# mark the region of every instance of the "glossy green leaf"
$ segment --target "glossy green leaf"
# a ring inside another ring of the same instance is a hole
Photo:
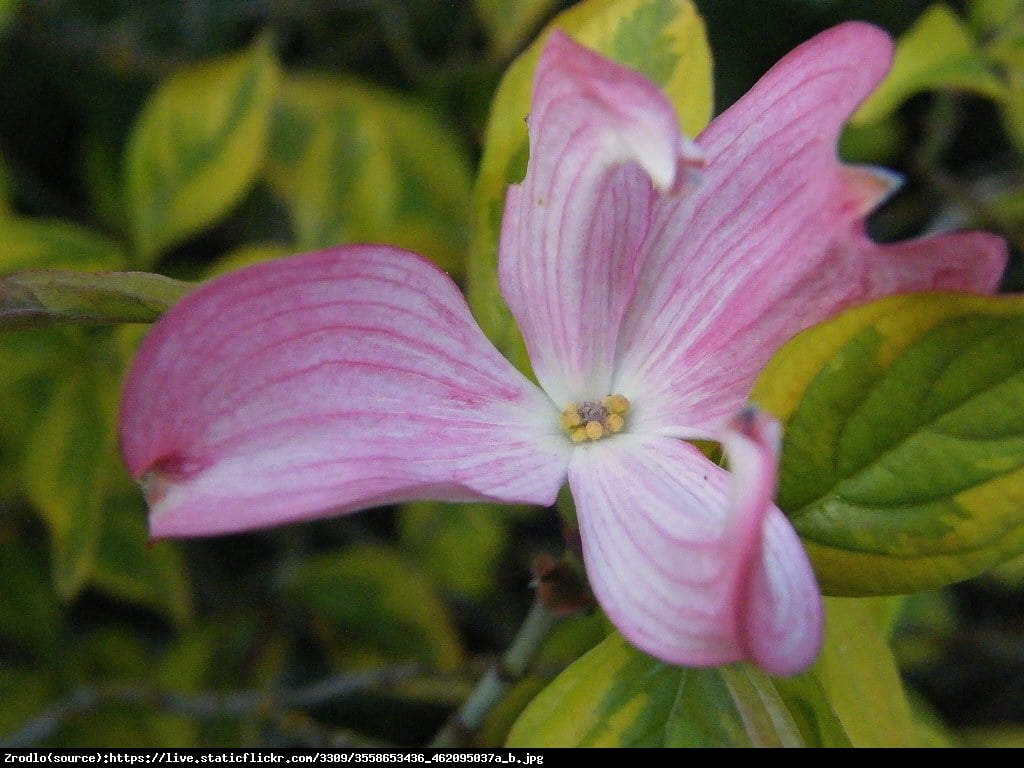
[[[1001,98],[1004,91],[1002,83],[992,70],[970,31],[961,19],[947,5],[937,4],[930,7],[898,41],[893,66],[885,79],[851,119],[855,123],[873,122],[885,118],[911,96],[925,90],[949,89],[962,90],[993,98]]]
[[[0,331],[36,328],[62,324],[95,324],[152,322],[176,301],[193,288],[192,284],[168,278],[158,274],[139,272],[81,272],[66,270],[26,270],[0,278]]]
[[[462,660],[461,643],[445,607],[429,580],[422,573],[392,551],[381,547],[365,546],[339,552],[320,555],[303,563],[287,580],[287,590],[291,598],[311,612],[344,632],[343,642],[357,653],[366,645],[382,651],[394,660],[418,660],[441,669],[455,669]]]
[[[122,247],[114,241],[81,227],[62,221],[0,216],[0,274],[32,269],[114,270],[123,268],[126,262]]]
[[[498,57],[507,56],[526,43],[525,37],[533,32],[545,17],[557,5],[557,0],[519,0],[513,3],[506,0],[474,0],[473,5],[477,15],[487,31],[492,54]]]
[[[267,133],[279,77],[270,39],[262,37],[245,53],[180,71],[163,83],[151,97],[130,134],[125,161],[126,203],[130,210],[137,264],[143,268],[152,265],[162,250],[212,224],[239,202],[256,180],[264,162]]]
[[[430,109],[410,99],[340,77],[295,76],[285,81],[274,117],[268,172],[269,179],[288,207],[300,250],[316,249],[347,242],[380,242],[404,247],[427,256],[451,273],[461,273],[467,242],[471,177],[468,158],[456,135]]]
[[[581,42],[618,61],[647,75],[663,89],[675,105],[684,131],[691,136],[697,134],[709,120],[712,107],[711,60],[703,23],[691,3],[685,0],[585,0],[557,17],[539,38],[507,71],[494,98],[486,131],[484,149],[473,198],[474,237],[467,272],[467,298],[480,325],[501,350],[524,371],[530,369],[519,333],[497,287],[497,246],[507,185],[522,180],[529,154],[525,118],[528,113],[532,76],[547,30],[556,25]]]
[[[510,517],[507,511],[487,504],[451,504],[440,502],[418,502],[403,506],[398,515],[399,532],[403,549],[412,553],[443,589],[473,599],[483,598],[492,588],[501,555],[508,539],[508,525]]]
[[[691,669],[664,664],[632,648],[615,633],[568,668],[535,698],[512,728],[507,745],[515,747],[566,747],[803,746],[803,737],[770,678],[746,665],[709,669]]]
[[[114,431],[117,381],[109,375],[102,377],[96,367],[84,365],[69,373],[68,378],[57,386],[25,449],[22,472],[28,497],[46,522],[51,535],[52,567],[55,586],[59,595],[66,600],[73,597],[92,574],[104,521],[104,503],[111,476],[115,442]]]
[[[90,583],[94,587],[116,599],[152,609],[180,624],[186,623],[191,613],[191,596],[188,582],[185,577],[186,569],[176,544],[168,541],[151,542],[148,535],[145,510],[141,502],[141,494],[136,494],[132,500],[120,498],[109,506]]]
[[[921,746],[920,739],[893,655],[886,641],[883,629],[887,622],[889,606],[884,599],[826,598],[826,637],[822,652],[809,674],[819,681],[828,698],[829,703],[854,747],[892,747]]]
[[[919,591],[966,579],[1024,551],[1024,320],[1024,298],[925,294],[885,299],[851,311],[797,336],[767,365],[751,398],[784,420],[785,429],[778,498],[807,547],[823,590],[829,594],[858,596]]]

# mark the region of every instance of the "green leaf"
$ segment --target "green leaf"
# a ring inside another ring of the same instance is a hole
[[[676,107],[684,132],[694,136],[708,123],[712,107],[711,60],[703,23],[691,3],[684,0],[591,0],[579,3],[556,18],[532,46],[507,70],[493,101],[485,137],[484,149],[473,197],[474,237],[467,269],[467,297],[478,322],[494,343],[523,371],[530,369],[520,335],[499,291],[497,280],[497,248],[506,188],[523,178],[528,156],[528,142],[524,118],[528,113],[533,72],[548,30],[555,25],[588,46],[648,76],[662,88]]]
[[[399,531],[403,548],[415,555],[422,565],[437,581],[442,588],[472,599],[481,599],[491,590],[500,558],[508,538],[508,524],[511,518],[506,510],[485,504],[452,504],[441,502],[418,502],[403,506],[398,517]]]
[[[300,249],[316,249],[347,242],[378,242],[396,245],[426,255],[450,273],[460,273],[467,245],[471,177],[469,159],[455,134],[428,108],[412,100],[341,77],[294,77],[285,82],[274,116],[267,177],[288,206]]]
[[[148,536],[142,504],[125,499],[109,505],[109,513],[103,526],[94,569],[91,578],[92,585],[115,598],[152,609],[183,625],[191,616],[190,589],[185,576],[185,568],[176,545],[171,542],[151,542]]]
[[[473,5],[477,15],[487,31],[491,49],[493,55],[500,58],[511,54],[525,42],[524,38],[530,33],[535,30],[537,26],[556,5],[556,0],[520,0],[516,3],[505,0],[474,0]]]
[[[25,270],[0,279],[0,331],[43,327],[66,323],[93,324],[151,322],[195,286],[156,274],[140,272],[79,272],[67,270]]]
[[[322,554],[303,563],[288,580],[287,590],[291,598],[310,611],[344,631],[348,650],[358,652],[365,647],[382,650],[393,660],[418,660],[446,670],[456,669],[462,660],[461,644],[445,606],[425,575],[392,551],[381,547],[364,546],[337,553]]]
[[[26,447],[22,470],[27,494],[49,527],[52,542],[53,576],[58,595],[64,599],[72,598],[85,583],[93,571],[104,520],[104,502],[111,477],[115,443],[114,432],[117,380],[98,366],[85,364],[70,372],[67,379],[59,384]]]
[[[858,596],[914,592],[969,578],[1024,551],[1024,298],[925,294],[890,298],[855,309],[797,336],[768,363],[751,397],[785,423],[778,500],[806,545],[823,590],[828,594]]]
[[[18,467],[26,444],[48,402],[56,382],[63,377],[64,365],[70,350],[68,335],[77,336],[81,329],[57,328],[41,330],[30,334],[0,334],[0,425],[0,467]],[[0,472],[0,507],[4,506],[4,501],[24,498],[19,472],[7,470]]]
[[[256,180],[264,162],[267,133],[279,76],[270,40],[263,36],[245,53],[184,70],[165,81],[150,98],[130,135],[125,160],[126,203],[130,209],[137,263],[144,268],[153,264],[162,250],[212,224],[239,202]]]
[[[920,739],[893,655],[886,641],[883,629],[887,622],[889,607],[887,601],[878,599],[826,598],[826,635],[822,653],[810,672],[827,694],[829,703],[854,747],[886,747],[921,746]]]
[[[532,702],[512,728],[507,742],[510,747],[566,747],[803,746],[803,737],[770,678],[746,665],[707,669],[692,669],[664,664],[632,648],[615,633],[569,667]]]
[[[0,216],[0,273],[8,273],[22,270],[57,268],[84,270],[109,270],[123,268],[126,262],[122,247],[115,242],[91,231],[62,221]]]
[[[894,111],[909,97],[922,91],[944,89],[963,90],[996,99],[1001,98],[1004,92],[1003,85],[992,70],[969,30],[959,17],[943,4],[936,4],[929,8],[898,41],[893,66],[885,79],[852,117],[853,123],[869,123],[883,119]]]

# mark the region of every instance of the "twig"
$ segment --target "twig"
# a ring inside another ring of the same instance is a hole
[[[481,727],[488,713],[514,684],[523,678],[548,635],[561,618],[545,608],[542,600],[538,598],[534,602],[513,642],[500,661],[489,668],[473,692],[458,711],[438,732],[430,745],[436,747],[452,747],[464,745],[470,736]]]
[[[329,743],[337,747],[339,738],[346,743],[354,743],[360,740],[354,735],[326,731],[297,711],[348,696],[371,687],[390,686],[421,671],[418,664],[354,672],[333,676],[293,690],[241,690],[190,694],[153,688],[143,683],[117,683],[81,686],[47,710],[35,716],[8,737],[1,747],[18,748],[31,746],[49,737],[68,720],[107,705],[134,705],[201,719],[255,715],[277,726],[282,731],[319,744]]]

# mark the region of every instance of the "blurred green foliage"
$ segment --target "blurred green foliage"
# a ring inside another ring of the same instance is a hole
[[[143,501],[117,460],[114,425],[121,376],[145,327],[116,324],[149,321],[197,281],[224,270],[288,252],[359,240],[389,242],[423,252],[465,284],[484,329],[516,360],[493,281],[493,247],[501,195],[526,157],[521,119],[496,139],[488,109],[523,112],[530,65],[514,67],[499,93],[499,79],[544,23],[575,3],[546,0],[365,0],[334,2],[0,0],[0,275],[0,365],[0,743],[61,746],[423,744],[467,695],[489,658],[507,646],[529,603],[533,556],[562,551],[562,534],[551,511],[419,504],[247,535],[185,542],[148,542]],[[955,588],[895,600],[829,601],[831,642],[813,673],[781,683],[742,669],[702,672],[665,668],[622,644],[596,615],[568,618],[548,641],[536,669],[510,690],[476,736],[480,744],[516,743],[631,744],[747,743],[1024,743],[1024,602],[1020,569],[1011,564]],[[847,160],[890,164],[907,174],[907,189],[871,222],[882,239],[963,223],[995,228],[1021,253],[1024,201],[1024,7],[1012,0],[940,4],[875,0],[708,0],[696,4],[704,23],[673,3],[592,1],[569,11],[582,29],[589,15],[613,11],[642,25],[663,24],[701,61],[705,26],[715,64],[714,84],[636,40],[587,35],[658,80],[675,97],[684,125],[695,132],[786,51],[828,25],[853,17],[873,21],[901,36],[894,75],[856,117],[843,141]],[[673,719],[665,713],[700,712],[712,702],[719,720]],[[1017,258],[1005,287],[1024,286]],[[907,703],[901,685],[921,693]]]

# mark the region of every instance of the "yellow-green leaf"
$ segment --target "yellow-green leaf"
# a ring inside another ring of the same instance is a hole
[[[156,274],[137,272],[81,272],[66,270],[25,270],[0,279],[0,331],[43,327],[67,323],[94,324],[151,322],[195,286]]]
[[[770,678],[746,665],[707,669],[692,669],[667,665],[636,650],[615,633],[569,667],[535,698],[512,727],[507,744],[513,747],[624,747],[803,746],[803,736]]]
[[[394,552],[382,547],[363,546],[335,553],[322,554],[303,563],[288,580],[287,589],[292,599],[317,616],[342,630],[349,650],[359,653],[366,645],[394,660],[417,660],[448,670],[457,668],[462,659],[461,643],[445,607],[425,575]]]
[[[506,73],[494,98],[485,136],[484,151],[474,191],[473,208],[474,228],[471,254],[467,267],[467,295],[475,316],[492,341],[524,371],[529,366],[519,333],[499,292],[497,282],[497,246],[507,185],[522,180],[528,155],[527,133],[524,118],[528,114],[533,72],[548,30],[556,26],[586,45],[650,77],[663,89],[676,108],[683,130],[691,136],[699,132],[710,118],[712,107],[711,59],[702,20],[688,0],[585,0],[557,17]]]
[[[821,683],[835,714],[854,747],[888,747],[921,746],[920,739],[893,655],[886,641],[883,629],[888,611],[888,604],[881,599],[826,598],[826,638],[821,655],[809,673]]]
[[[316,249],[347,242],[380,242],[399,246],[423,254],[454,275],[461,272],[466,250],[471,179],[468,156],[453,131],[430,109],[416,101],[342,77],[296,76],[285,81],[274,117],[268,173],[271,183],[287,204],[300,250]]]
[[[847,312],[794,338],[768,363],[751,397],[785,423],[778,498],[807,547],[823,590],[828,594],[858,596],[915,592],[966,579],[1024,551],[1024,331],[1024,298],[923,294],[885,299]]]
[[[28,497],[46,522],[50,532],[53,576],[57,592],[64,600],[73,597],[92,574],[104,520],[104,502],[111,478],[115,440],[114,419],[117,381],[102,380],[97,369],[88,364],[70,372],[68,379],[58,385],[26,448],[22,469]]]
[[[183,70],[162,83],[146,105],[130,135],[125,161],[126,202],[130,209],[137,266],[149,267],[164,249],[212,224],[239,202],[257,178],[264,161],[268,128],[279,76],[270,40],[263,36],[245,53]]]
[[[121,246],[109,239],[84,228],[63,221],[0,216],[0,274],[31,269],[49,269],[58,268],[84,270],[114,270],[123,268],[127,262]]]
[[[950,8],[943,4],[936,4],[929,8],[898,41],[892,68],[884,80],[852,118],[853,123],[868,123],[883,119],[895,110],[910,96],[925,90],[946,89],[964,90],[993,98],[1001,98],[1004,92],[1003,85],[992,70],[967,26]]]

